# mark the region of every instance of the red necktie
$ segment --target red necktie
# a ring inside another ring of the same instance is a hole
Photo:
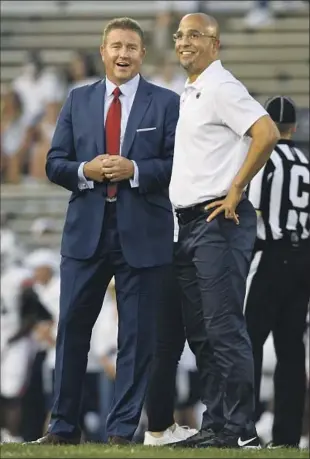
[[[121,103],[119,97],[121,93],[120,89],[117,86],[112,93],[114,97],[109,109],[106,119],[105,126],[106,153],[110,155],[120,155],[120,147],[121,125]],[[108,183],[107,188],[107,194],[109,198],[114,198],[117,193],[117,183]]]

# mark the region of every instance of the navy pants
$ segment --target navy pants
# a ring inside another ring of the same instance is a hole
[[[63,257],[61,265],[61,281],[60,312],[56,348],[55,381],[53,403],[49,432],[69,438],[79,436],[80,432],[78,421],[92,328],[99,314],[107,287],[114,274],[118,312],[118,351],[114,397],[107,421],[107,436],[119,436],[131,440],[138,425],[145,396],[155,343],[156,327],[156,310],[160,304],[163,290],[162,282],[165,275],[166,266],[143,269],[137,269],[129,266],[123,256],[117,228],[116,203],[108,203],[106,207],[106,211],[101,241],[96,257],[89,260],[79,260]]]
[[[208,407],[203,416],[202,428],[212,428],[216,431],[224,428],[238,434],[255,432],[254,419],[254,377],[252,349],[243,313],[243,306],[247,276],[256,234],[256,214],[250,202],[245,197],[236,208],[240,221],[239,226],[221,214],[209,223],[206,220],[211,211],[202,214],[185,224],[180,223],[179,241],[175,257],[178,279],[182,292],[183,315],[188,342],[195,355],[203,387],[202,401]]]

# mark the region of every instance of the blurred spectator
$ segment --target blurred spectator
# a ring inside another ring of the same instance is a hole
[[[268,27],[273,26],[275,22],[273,5],[277,10],[285,12],[298,11],[305,11],[310,0],[305,0],[301,1],[297,0],[285,0],[281,2],[273,2],[270,0],[253,0],[251,10],[244,16],[244,24],[246,28],[253,29],[262,29]]]
[[[164,50],[173,46],[171,35],[175,30],[174,30],[177,26],[181,17],[186,14],[198,12],[204,10],[203,6],[207,2],[195,0],[186,0],[182,1],[172,0],[156,0],[157,11],[154,35],[154,44],[155,48],[158,52],[162,52]]]
[[[1,273],[2,273],[13,265],[19,265],[24,255],[24,251],[19,242],[15,233],[10,227],[10,218],[5,214],[1,214],[0,242],[1,252]]]
[[[43,115],[40,119],[35,129],[36,134],[36,138],[31,155],[29,159],[29,174],[32,179],[47,181],[45,170],[45,166],[47,153],[50,148],[51,142],[56,126],[57,119],[62,105],[57,101],[46,102]]]
[[[180,70],[177,64],[170,54],[168,52],[158,63],[157,68],[161,71],[153,77],[150,81],[154,84],[161,86],[174,91],[180,95],[183,91],[186,78]]]
[[[52,248],[55,254],[59,255],[59,251],[60,235],[58,230],[58,226],[55,220],[51,218],[43,216],[38,216],[33,222],[30,227],[31,239],[30,245],[33,247]]]
[[[69,67],[68,74],[69,92],[73,89],[84,85],[91,84],[100,79],[95,64],[91,55],[86,53],[82,51],[77,51],[74,56],[71,62]]]
[[[271,26],[274,22],[273,12],[271,8],[270,0],[254,0],[251,8],[247,15],[245,16],[244,20],[246,27],[255,29],[256,28],[262,28]]]
[[[30,229],[34,239],[42,238],[45,234],[49,235],[50,234],[54,234],[57,230],[53,219],[49,218],[42,217],[38,217],[38,218],[34,220],[32,224]]]
[[[19,95],[23,104],[26,118],[29,124],[35,124],[39,117],[43,114],[47,103],[56,102],[61,103],[65,96],[65,87],[63,82],[59,75],[51,68],[45,67],[44,66],[39,53],[36,51],[28,54],[25,64],[21,71],[21,75],[16,78],[13,82],[13,88]]]
[[[21,98],[18,93],[10,90],[3,95],[1,119],[1,175],[5,182],[12,183],[17,183],[21,181],[23,165],[26,160],[31,144],[33,137],[33,131],[28,125],[26,117],[23,108]]]
[[[14,183],[20,182],[24,174],[30,173],[36,179],[45,179],[45,159],[61,105],[65,95],[64,85],[60,77],[52,69],[44,68],[38,52],[29,54],[20,76],[15,79],[12,84],[13,89],[6,92],[3,96],[1,111],[1,176],[5,182]]]

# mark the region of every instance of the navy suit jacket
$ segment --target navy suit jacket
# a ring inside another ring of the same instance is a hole
[[[179,97],[176,93],[149,83],[141,77],[129,117],[122,147],[122,155],[135,161],[139,170],[139,187],[132,189],[128,180],[119,182],[117,200],[117,223],[123,254],[128,264],[137,268],[158,266],[172,262],[173,236],[173,218],[171,205],[168,195],[168,188],[171,176],[175,131],[179,113]],[[88,259],[96,255],[104,221],[105,201],[107,188],[106,184],[95,182],[94,189],[78,190],[78,169],[81,162],[91,160],[98,155],[105,153],[104,126],[104,114],[105,80],[93,84],[75,89],[69,95],[60,113],[50,149],[47,156],[46,171],[49,180],[71,191],[63,233],[61,251],[63,256],[79,259]],[[155,130],[137,132],[137,129],[156,127]]]

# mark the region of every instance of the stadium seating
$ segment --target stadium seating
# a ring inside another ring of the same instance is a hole
[[[2,185],[1,190],[1,212],[7,213],[13,217],[9,225],[20,237],[21,242],[29,249],[35,248],[39,245],[45,245],[49,247],[59,247],[61,235],[69,194],[68,192],[54,185],[23,185]],[[49,234],[37,240],[31,232],[31,227],[35,219],[40,217],[47,217],[53,220],[55,228],[55,234]]]
[[[147,55],[147,66],[155,65],[155,54],[152,49],[152,36],[155,25],[156,1],[137,1],[99,2],[88,0],[84,2],[50,1],[1,1],[1,82],[8,82],[18,75],[27,51],[33,49],[40,49],[43,60],[46,64],[62,67],[68,63],[73,49],[86,49],[97,53],[101,34],[106,22],[116,16],[127,15],[138,19],[145,30],[149,51]],[[307,137],[309,121],[309,74],[309,16],[302,12],[282,12],[272,27],[253,32],[244,30],[243,15],[250,2],[227,2],[209,1],[210,12],[219,17],[222,33],[222,61],[248,88],[259,101],[264,102],[270,95],[284,93],[292,97],[308,116],[304,117],[303,138]],[[46,242],[50,245],[59,244],[68,193],[53,185],[12,185],[1,186],[2,211],[12,212],[17,216],[12,224],[27,245],[34,246],[35,242],[29,231],[33,220],[38,216],[49,216],[54,218],[59,232],[53,237],[49,236]],[[217,10],[218,4],[222,4],[222,10]]]
[[[69,60],[73,49],[83,49],[96,52],[100,44],[100,36],[107,21],[113,17],[121,15],[131,15],[139,20],[146,32],[147,46],[151,48],[152,43],[151,39],[155,22],[156,2],[140,1],[96,2],[92,1],[82,2],[72,1],[4,2],[1,5],[1,82],[9,81],[17,76],[27,50],[40,49],[45,63],[63,67]],[[222,61],[250,90],[260,100],[265,100],[271,93],[285,93],[293,97],[300,106],[309,107],[309,18],[301,12],[287,13],[289,16],[277,18],[274,25],[263,30],[252,32],[244,30],[243,12],[236,9],[227,13],[227,8],[218,12],[222,30]],[[153,64],[155,53],[150,49],[147,56],[147,64]],[[211,5],[215,10],[215,2],[208,2],[212,11]],[[238,2],[244,4],[248,2]]]

